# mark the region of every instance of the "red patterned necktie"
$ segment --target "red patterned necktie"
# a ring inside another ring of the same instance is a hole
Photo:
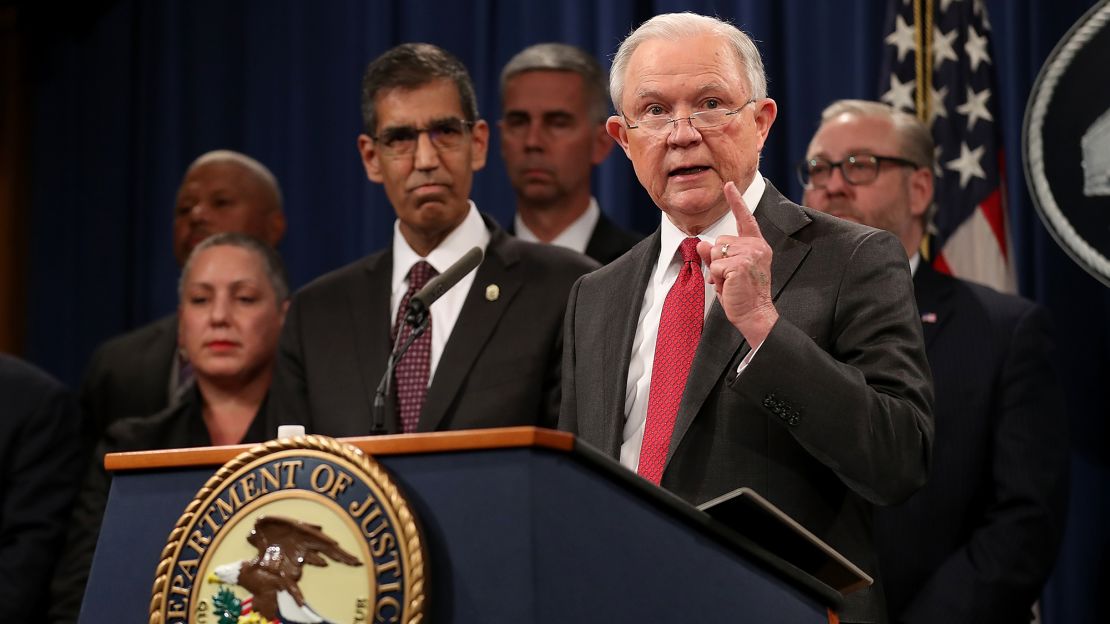
[[[394,369],[397,407],[402,431],[408,433],[415,431],[426,396],[430,372],[431,340],[432,332],[431,319],[429,315],[427,330],[414,341]],[[407,340],[413,329],[404,319],[410,299],[417,292],[433,277],[439,274],[427,261],[419,261],[412,266],[408,275],[409,287],[402,299],[392,333],[395,344]]]
[[[705,283],[697,250],[698,238],[692,237],[683,240],[680,247],[683,263],[676,281],[666,296],[661,315],[650,383],[648,407],[644,434],[639,458],[638,473],[644,478],[656,484],[660,483],[673,431],[677,413],[704,322]]]

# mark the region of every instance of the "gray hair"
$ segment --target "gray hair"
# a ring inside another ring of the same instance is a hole
[[[841,115],[847,114],[860,117],[886,119],[890,122],[899,140],[900,148],[899,157],[905,158],[931,173],[935,171],[936,161],[934,140],[928,126],[916,116],[882,102],[854,99],[836,100],[821,112],[821,124],[826,123]],[[937,210],[935,202],[931,202],[923,217],[925,225],[931,225]]]
[[[658,15],[645,22],[629,34],[620,45],[614,57],[610,73],[610,93],[615,109],[620,113],[624,84],[624,75],[631,57],[640,44],[652,39],[676,40],[694,37],[713,36],[722,38],[728,42],[746,75],[752,98],[759,99],[767,96],[767,83],[763,63],[757,47],[751,38],[730,23],[721,19],[688,12]]]
[[[237,165],[252,175],[256,180],[260,182],[266,192],[270,194],[272,202],[271,210],[281,211],[283,207],[283,198],[279,183],[271,171],[259,161],[245,154],[235,151],[222,149],[207,152],[196,158],[186,170],[185,177],[196,168],[210,163],[231,163]]]
[[[531,46],[513,56],[503,69],[500,78],[500,92],[503,102],[508,81],[519,74],[532,71],[556,71],[571,72],[580,76],[586,91],[591,117],[594,121],[604,122],[609,114],[609,107],[606,99],[608,90],[607,77],[594,57],[580,48],[562,43],[539,43]]]
[[[212,235],[205,239],[194,248],[185,263],[180,276],[178,286],[178,292],[179,300],[183,299],[186,276],[190,273],[195,259],[203,250],[219,246],[228,246],[242,248],[261,258],[268,279],[275,295],[276,302],[279,306],[289,298],[288,280],[282,259],[276,250],[258,239],[246,234],[234,232],[225,232]]]
[[[464,120],[473,122],[478,120],[477,100],[471,79],[466,68],[458,58],[438,46],[425,43],[405,43],[390,49],[375,59],[367,67],[362,78],[361,107],[365,134],[372,136],[376,134],[377,119],[375,99],[380,92],[397,88],[404,89],[416,89],[437,80],[450,80],[457,90]]]
[[[926,124],[913,115],[881,102],[853,99],[844,99],[835,101],[823,110],[821,116],[821,124],[825,123],[842,114],[849,114],[861,117],[880,118],[890,120],[899,139],[901,152],[899,156],[912,161],[920,167],[933,169],[935,165],[935,144],[930,131]]]

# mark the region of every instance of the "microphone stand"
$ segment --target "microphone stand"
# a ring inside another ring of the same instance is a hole
[[[419,310],[410,307],[405,317],[405,323],[413,327],[412,331],[404,342],[396,341],[388,359],[386,370],[377,387],[372,406],[372,420],[371,435],[381,435],[386,433],[385,420],[385,400],[390,391],[392,379],[395,367],[407,351],[413,342],[425,332],[430,324],[430,315],[426,307],[421,306]]]
[[[396,342],[387,362],[386,370],[376,390],[372,406],[372,418],[371,435],[380,435],[386,433],[385,400],[389,393],[395,367],[415,340],[426,331],[430,323],[429,307],[447,291],[453,287],[466,275],[480,264],[483,258],[483,250],[479,247],[473,247],[442,273],[428,281],[421,290],[413,295],[408,302],[404,322],[414,329],[403,344]]]

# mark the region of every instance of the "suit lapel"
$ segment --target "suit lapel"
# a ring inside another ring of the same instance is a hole
[[[722,379],[731,380],[739,363],[751,348],[741,334],[728,319],[719,303],[715,300],[706,319],[677,415],[668,452],[668,463],[712,391]],[[761,232],[772,250],[772,297],[775,301],[810,251],[809,245],[791,236],[811,221],[798,206],[786,200],[768,181],[755,213]]]
[[[648,239],[635,246],[617,262],[628,262],[626,270],[613,272],[601,287],[608,291],[604,311],[613,322],[605,323],[602,339],[602,384],[599,388],[602,401],[600,417],[582,421],[602,423],[607,427],[600,435],[601,442],[598,446],[615,459],[619,459],[623,434],[626,394],[632,349],[644,300],[647,284],[660,251],[660,232],[658,228]],[[631,293],[624,289],[631,283],[634,289]],[[609,414],[619,414],[620,418],[610,418]]]
[[[490,339],[495,329],[522,285],[522,275],[515,269],[520,257],[508,243],[511,239],[500,229],[487,222],[491,230],[491,238],[484,260],[477,270],[476,276],[438,364],[422,410],[418,427],[418,431],[433,431],[439,428],[450,406],[461,389],[464,380]],[[500,291],[496,301],[488,301],[485,292],[489,284],[496,284]]]
[[[923,260],[919,264],[913,280],[915,295],[921,320],[924,340],[926,347],[930,345],[945,324],[958,312],[951,304],[952,284]]]
[[[365,267],[367,274],[366,287],[353,289],[348,293],[355,348],[363,388],[367,401],[366,415],[372,414],[373,399],[378,384],[384,372],[392,346],[390,335],[392,320],[390,316],[390,305],[392,273],[392,253],[387,249],[368,258]],[[391,392],[386,408],[386,429],[392,432],[398,430]],[[356,432],[351,435],[362,435]]]

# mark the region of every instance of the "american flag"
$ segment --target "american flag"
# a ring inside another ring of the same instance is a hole
[[[889,12],[888,34],[885,38],[883,69],[879,90],[882,100],[898,108],[913,113],[930,125],[936,145],[935,228],[925,252],[937,269],[1008,292],[1015,292],[1015,283],[1005,198],[1004,153],[999,135],[994,64],[990,53],[989,34],[990,28],[985,3],[981,0],[895,0]]]

